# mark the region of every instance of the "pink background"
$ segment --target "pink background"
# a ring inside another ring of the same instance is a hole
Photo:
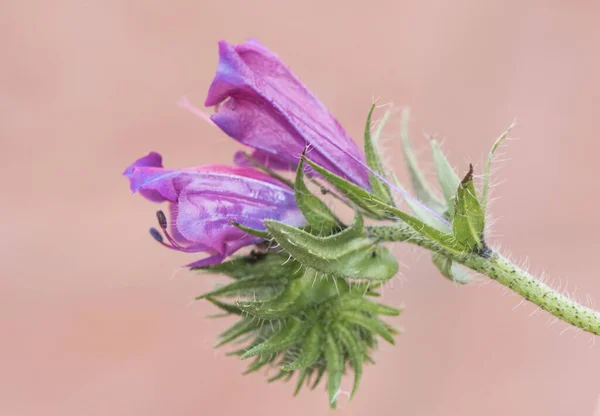
[[[238,144],[175,105],[182,94],[200,106],[216,67],[216,40],[239,42],[253,35],[279,54],[334,113],[353,136],[359,138],[371,99],[413,107],[412,137],[422,151],[428,147],[420,132],[441,133],[451,161],[462,171],[474,161],[479,171],[491,143],[516,115],[520,121],[500,165],[492,214],[497,220],[491,244],[509,248],[515,257],[586,303],[600,296],[598,269],[598,104],[600,96],[600,3],[589,1],[342,1],[220,0],[216,1],[0,0],[0,133],[2,161],[0,267],[0,415],[323,415],[329,413],[323,390],[291,396],[293,385],[265,383],[263,375],[240,376],[245,364],[210,348],[225,322],[204,319],[214,308],[191,300],[216,281],[177,269],[191,257],[160,248],[147,234],[157,207],[131,195],[120,173],[131,161],[152,149],[162,152],[168,166],[179,167],[212,162],[229,163]],[[342,403],[338,415],[593,415],[600,392],[600,344],[559,322],[547,327],[552,317],[524,303],[495,283],[458,287],[441,278],[420,250],[399,247],[403,275],[384,290],[387,303],[405,303],[407,312],[392,321],[406,330],[394,348],[385,344],[376,355],[378,365],[367,367],[360,392],[352,403]],[[386,136],[396,170],[406,179],[396,140],[397,117]]]

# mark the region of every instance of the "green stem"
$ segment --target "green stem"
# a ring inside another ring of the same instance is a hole
[[[496,252],[490,251],[481,254],[477,253],[460,254],[441,248],[433,242],[418,235],[409,227],[402,224],[397,225],[368,227],[367,231],[368,235],[381,241],[406,241],[440,253],[448,257],[452,260],[489,277],[517,293],[527,300],[561,320],[593,334],[600,335],[600,313],[578,303],[535,278],[524,270],[518,267]]]

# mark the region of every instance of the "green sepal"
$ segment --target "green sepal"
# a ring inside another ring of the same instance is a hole
[[[299,356],[294,361],[289,364],[282,366],[282,370],[289,371],[297,369],[303,369],[312,366],[319,358],[322,353],[325,339],[322,326],[318,323],[314,323],[312,327],[306,334]]]
[[[326,369],[326,365],[324,364],[322,364],[318,367],[317,372],[317,376],[311,386],[311,389],[315,389],[321,381]]]
[[[323,201],[310,192],[304,181],[304,152],[303,156],[300,160],[297,170],[294,189],[296,202],[303,215],[315,234],[319,235],[324,234],[330,234],[331,232],[341,228],[340,222],[337,218]]]
[[[255,346],[242,355],[240,359],[246,359],[258,355],[274,354],[285,350],[298,342],[305,331],[304,327],[300,321],[295,319],[290,319],[286,321],[285,327],[275,333],[269,338],[263,342]]]
[[[297,396],[301,389],[305,379],[309,371],[308,369],[302,369],[299,374],[297,382],[296,387],[293,394],[295,396]]]
[[[241,315],[242,311],[238,306],[226,303],[213,298],[207,297],[206,299],[214,305],[221,309],[229,314],[236,315]]]
[[[304,157],[305,161],[318,173],[343,194],[352,202],[357,206],[363,210],[364,215],[377,219],[383,219],[387,218],[386,212],[378,208],[373,202],[380,200],[375,196],[364,189],[336,175],[315,163]]]
[[[224,286],[218,288],[210,292],[201,295],[195,298],[198,300],[209,297],[213,297],[217,296],[221,297],[242,296],[250,296],[258,290],[268,288],[284,287],[287,282],[287,277],[277,276],[278,277],[262,278],[244,278]]]
[[[310,280],[305,278],[294,278],[279,295],[271,299],[260,301],[237,301],[236,306],[245,313],[261,319],[277,319],[286,318],[296,313],[304,308],[308,302],[304,295],[304,291],[307,290],[310,284]]]
[[[351,311],[360,311],[378,315],[397,316],[402,312],[402,309],[392,307],[358,296],[355,297],[345,297],[339,301],[338,306],[340,311],[348,310]]]
[[[442,275],[455,282],[461,284],[466,284],[471,282],[472,278],[471,276],[462,265],[456,263],[441,254],[435,252],[431,254],[434,265],[438,268]]]
[[[455,213],[452,225],[454,235],[457,241],[471,250],[480,249],[483,245],[483,236],[485,225],[485,219],[482,207],[477,197],[473,182],[473,167],[470,165],[469,171],[458,187],[456,198]]]
[[[406,163],[408,167],[413,190],[418,200],[438,214],[443,215],[447,209],[445,204],[437,197],[432,187],[426,179],[418,164],[418,159],[411,143],[408,128],[409,116],[408,109],[404,109],[402,113],[401,142]],[[416,215],[423,219],[415,210],[411,207]],[[412,202],[407,200],[408,203]]]
[[[346,351],[353,369],[354,371],[354,383],[350,398],[351,399],[353,398],[359,386],[363,371],[363,367],[364,351],[359,340],[356,337],[352,331],[345,326],[337,324],[335,329]]]
[[[390,343],[395,344],[393,336],[394,331],[380,320],[379,319],[370,317],[361,312],[355,311],[347,311],[340,311],[340,316],[347,322],[361,327],[373,333],[376,333]]]
[[[290,260],[289,256],[278,253],[271,252],[267,253],[262,253],[246,256],[237,257],[232,260],[218,264],[192,269],[210,273],[221,274],[225,275],[234,279],[251,279],[256,278],[268,280],[275,278],[286,277],[292,276],[299,266],[296,262]]]
[[[259,230],[248,227],[245,226],[234,221],[229,221],[230,224],[239,229],[249,234],[266,240],[270,239],[270,236],[268,232],[263,230]]]
[[[265,221],[265,225],[280,246],[298,261],[318,271],[335,277],[352,278],[370,280],[386,280],[394,276],[398,270],[398,263],[388,249],[365,236],[363,220],[360,214],[356,213],[354,221],[352,225],[339,233],[326,237],[318,237],[296,228],[274,220]]]
[[[287,381],[293,376],[294,372],[289,372],[281,370],[279,373],[272,377],[266,380],[270,383],[281,379],[283,379],[285,381]]]
[[[341,379],[344,371],[344,358],[336,339],[331,331],[327,331],[324,353],[325,352],[326,367],[328,373],[327,388],[329,400],[331,408],[335,408],[336,406],[338,392],[340,388]]]
[[[379,134],[371,136],[371,129],[372,115],[376,105],[373,104],[370,109],[365,126],[364,137],[364,148],[367,165],[374,171],[385,178],[385,172],[378,147]],[[389,205],[394,205],[394,201],[388,185],[371,173],[369,173],[369,179],[373,195]],[[379,129],[377,133],[381,133]]]
[[[433,159],[439,183],[445,197],[448,210],[449,219],[453,219],[454,215],[455,201],[456,191],[460,183],[460,179],[439,147],[439,145],[436,140],[431,140],[431,146],[433,155]]]
[[[257,329],[260,325],[257,321],[250,318],[244,318],[233,325],[219,335],[220,341],[214,347],[219,347],[233,341],[241,336],[249,333]]]
[[[266,365],[276,360],[277,356],[276,354],[273,354],[269,355],[263,355],[256,357],[255,361],[249,365],[249,367],[241,374],[246,375],[259,370]]]

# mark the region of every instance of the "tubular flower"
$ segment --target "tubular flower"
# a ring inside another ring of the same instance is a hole
[[[152,236],[167,247],[184,252],[207,252],[209,256],[188,265],[188,267],[200,267],[222,262],[226,257],[243,247],[261,242],[261,238],[250,235],[230,223],[235,222],[250,228],[265,230],[263,220],[274,219],[295,226],[304,224],[304,219],[295,202],[293,190],[265,174],[249,168],[218,165],[210,165],[181,169],[163,169],[162,158],[158,153],[153,152],[137,160],[125,170],[124,175],[129,178],[132,192],[138,192],[150,201],[157,202],[169,202],[171,224],[169,228],[166,217],[160,210],[157,214],[160,226],[167,242],[156,228],[151,229]]]
[[[216,75],[211,85],[205,102],[206,106],[219,106],[218,112],[211,117],[212,121],[229,136],[254,149],[253,158],[274,169],[292,168],[296,166],[304,149],[309,148],[307,155],[311,160],[338,175],[366,189],[370,189],[368,173],[364,168],[364,156],[353,141],[326,108],[301,82],[277,56],[255,40],[250,40],[238,45],[231,45],[224,41],[219,42],[219,62]],[[238,153],[236,163],[246,164]]]

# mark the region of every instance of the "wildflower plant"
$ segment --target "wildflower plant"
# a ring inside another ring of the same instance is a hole
[[[218,108],[209,120],[229,136],[252,149],[251,155],[241,152],[234,155],[234,166],[208,165],[183,169],[163,169],[161,155],[152,152],[134,162],[123,174],[129,179],[131,190],[154,202],[168,202],[169,220],[162,210],[157,212],[158,228],[151,228],[150,233],[162,246],[189,253],[206,253],[205,258],[195,259],[187,266],[196,272],[226,275],[231,282],[196,297],[211,303],[225,314],[239,317],[236,322],[220,334],[217,346],[237,345],[229,354],[250,362],[245,374],[273,367],[269,381],[295,379],[295,394],[304,386],[315,388],[324,378],[331,407],[336,407],[342,375],[349,371],[355,375],[351,398],[358,389],[365,365],[373,362],[373,355],[382,340],[393,344],[399,331],[390,323],[402,310],[380,302],[378,289],[398,273],[398,263],[386,245],[394,241],[415,244],[429,251],[431,259],[443,276],[462,285],[471,282],[470,270],[490,277],[561,320],[593,334],[600,335],[600,316],[527,274],[488,245],[485,231],[490,169],[495,150],[508,133],[504,132],[492,146],[486,165],[482,190],[478,191],[473,182],[474,169],[471,165],[461,175],[454,171],[435,140],[430,141],[438,181],[437,188],[428,183],[420,169],[407,132],[405,115],[401,138],[412,187],[412,194],[390,177],[381,160],[379,139],[386,116],[376,129],[372,128],[373,105],[368,113],[364,133],[364,152],[360,149],[319,100],[313,96],[276,55],[254,40],[238,45],[219,42],[219,65],[204,105]],[[353,222],[342,222],[322,197],[331,195],[354,210]]]

